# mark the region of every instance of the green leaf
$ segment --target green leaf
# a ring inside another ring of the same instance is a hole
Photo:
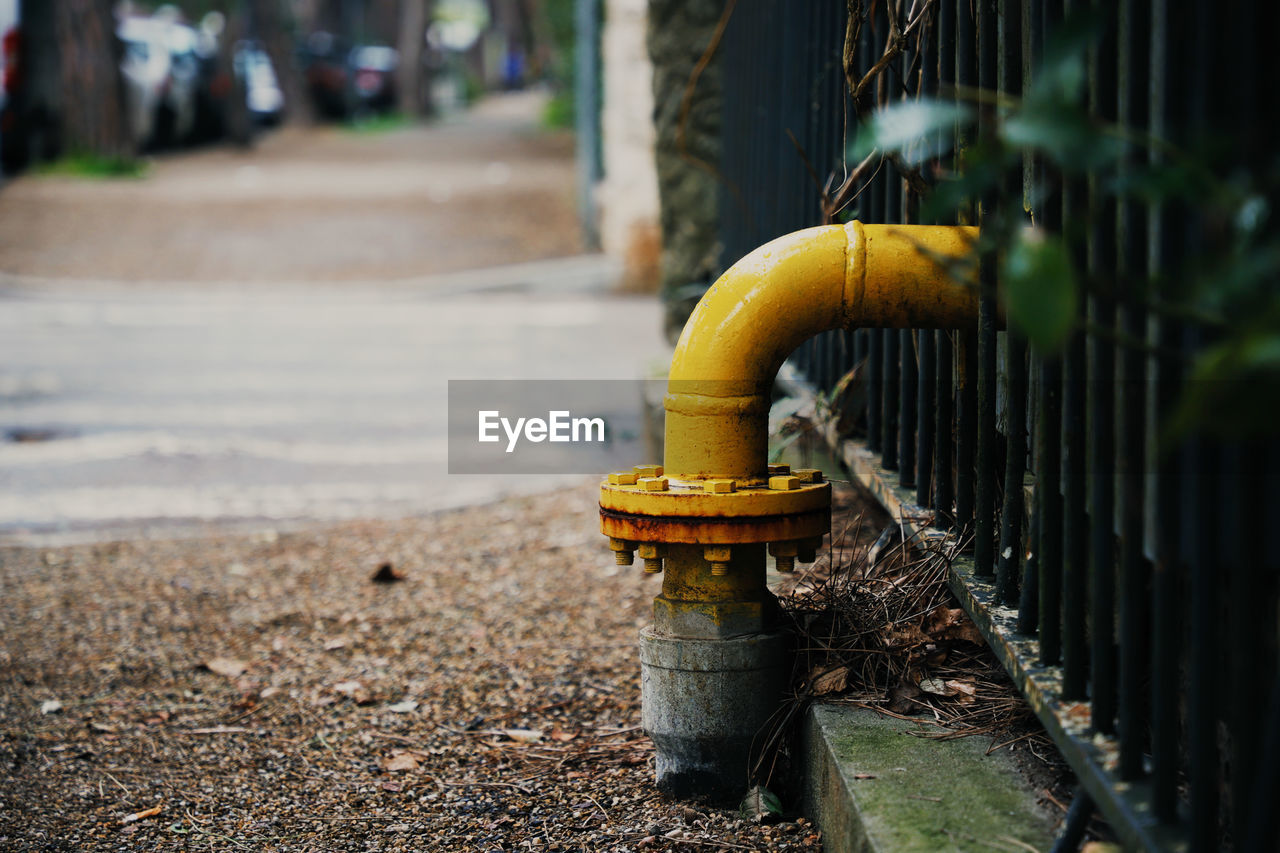
[[[908,163],[916,164],[938,155],[949,148],[953,129],[957,123],[971,121],[974,113],[970,108],[948,101],[921,99],[900,102],[874,113],[868,122],[861,126],[850,154],[852,160],[859,161],[878,149],[883,152],[902,152]]]
[[[1074,325],[1078,300],[1078,289],[1075,272],[1068,251],[1059,239],[1051,239],[1039,231],[1028,229],[1020,233],[1005,255],[1001,267],[1001,281],[1007,317],[1010,325],[1020,330],[1034,346],[1045,352],[1056,351],[1065,343]]]
[[[1231,439],[1268,437],[1274,434],[1276,420],[1280,413],[1280,336],[1274,316],[1198,353],[1176,409],[1164,427],[1163,442],[1166,447],[1189,433],[1200,432]]]
[[[1042,152],[1069,171],[1092,171],[1116,163],[1126,150],[1126,144],[1117,137],[1108,135],[1098,128],[1082,110],[1065,104],[1040,106],[1030,104],[1008,117],[1000,126],[999,133],[1006,143],[1017,148],[1031,148]]]
[[[740,805],[740,811],[744,816],[753,821],[759,823],[775,819],[783,814],[783,808],[780,799],[770,791],[762,786],[758,785],[750,789]]]
[[[1044,57],[1032,71],[1032,86],[1027,95],[1027,102],[1043,103],[1054,101],[1074,102],[1082,96],[1087,78],[1087,50],[1104,29],[1102,14],[1098,9],[1087,8],[1075,11],[1059,24],[1045,46]]]

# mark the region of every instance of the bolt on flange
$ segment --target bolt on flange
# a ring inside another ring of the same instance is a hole
[[[654,574],[661,572],[663,568],[663,559],[665,555],[665,550],[661,545],[653,543],[643,543],[638,546],[637,552],[644,562],[644,572]]]
[[[704,557],[710,565],[710,573],[714,576],[724,576],[728,574],[732,555],[731,548],[727,546],[709,546],[704,549]]]
[[[794,490],[800,487],[801,481],[797,476],[787,474],[771,475],[768,481],[768,489],[775,491],[789,491]]]
[[[662,492],[667,491],[669,483],[667,477],[657,476],[650,477],[640,477],[636,483],[647,492]]]
[[[615,555],[615,563],[619,566],[629,566],[633,564],[634,560],[634,556],[633,552],[636,547],[635,543],[626,540],[614,538],[610,538],[609,543],[610,550],[614,551]]]
[[[823,538],[821,537],[800,541],[797,546],[797,559],[803,563],[813,563],[817,558],[817,551],[822,548]]]
[[[794,571],[798,550],[797,542],[776,542],[770,544],[768,549],[770,554],[774,556],[776,564],[777,571],[786,573]]]

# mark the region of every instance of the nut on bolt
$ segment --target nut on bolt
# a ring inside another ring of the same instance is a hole
[[[770,476],[779,475],[786,475],[791,473],[791,467],[787,464],[768,464],[768,472]]]
[[[664,471],[663,466],[659,465],[638,465],[633,467],[633,471],[638,477],[642,478],[659,477],[663,475]]]
[[[731,479],[713,479],[704,481],[703,486],[704,493],[715,494],[722,494],[733,493],[736,488],[736,482]]]
[[[637,480],[637,484],[646,491],[655,492],[662,492],[667,490],[668,486],[668,479],[661,476],[654,476],[652,477],[641,477]]]
[[[611,485],[635,485],[638,478],[636,474],[632,472],[613,472],[608,475],[608,483]]]
[[[803,563],[811,563],[815,561],[817,552],[822,546],[823,541],[822,537],[818,537],[802,541],[798,546],[797,559]]]
[[[793,490],[799,488],[801,481],[797,476],[783,474],[770,476],[768,486],[770,490],[784,491]]]
[[[731,557],[731,547],[726,545],[718,545],[714,546],[705,546],[704,551],[704,557],[710,565],[710,571],[713,576],[722,576],[728,573]]]
[[[634,560],[634,556],[633,552],[636,547],[636,544],[627,540],[619,539],[611,537],[609,541],[609,547],[615,554],[615,559],[616,565],[623,566],[628,566],[633,564]]]
[[[662,545],[654,543],[643,543],[638,546],[637,553],[644,561],[644,571],[651,574],[661,572],[663,567],[664,549]]]
[[[797,542],[776,542],[770,544],[768,550],[775,558],[777,570],[781,572],[790,572],[794,570],[798,549]]]
[[[819,469],[804,468],[806,469],[796,469],[790,473],[800,479],[801,483],[808,484],[819,484],[824,481],[823,472]]]

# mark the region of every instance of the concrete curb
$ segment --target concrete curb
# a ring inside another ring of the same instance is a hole
[[[804,732],[805,812],[822,829],[824,850],[830,853],[877,851],[1002,850],[1049,850],[1053,845],[1055,820],[1038,803],[1006,751],[987,753],[988,741],[979,737],[938,740],[912,736],[922,725],[879,715],[872,711],[853,707],[817,704],[809,710]]]

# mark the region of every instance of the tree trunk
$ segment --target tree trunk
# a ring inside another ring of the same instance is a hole
[[[248,0],[252,32],[261,42],[274,67],[286,106],[286,121],[292,124],[312,118],[295,53],[291,23],[285,0]]]
[[[122,47],[116,35],[112,0],[59,0],[53,4],[55,11],[55,29],[60,61],[60,125],[62,150],[67,153],[127,158],[134,154],[125,118],[122,76],[119,72]]]
[[[398,71],[399,109],[405,116],[429,115],[432,110],[429,81],[424,79],[423,50],[426,29],[429,19],[430,0],[402,0],[398,47],[400,62]]]

